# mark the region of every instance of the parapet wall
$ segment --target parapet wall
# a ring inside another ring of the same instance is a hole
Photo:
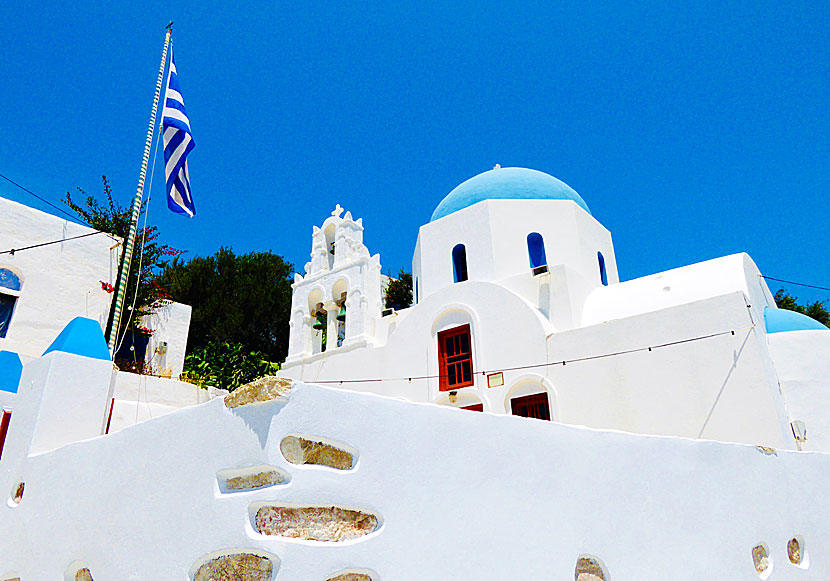
[[[788,452],[750,446],[593,430],[522,418],[471,412],[297,383],[289,390],[269,391],[274,399],[228,407],[220,400],[180,410],[110,435],[76,443],[26,460],[25,493],[17,504],[0,505],[0,578],[55,579],[80,561],[94,579],[204,579],[217,572],[250,567],[252,579],[367,579],[378,580],[469,579],[567,579],[621,581],[632,579],[727,579],[824,580],[830,577],[830,499],[824,492],[830,473],[830,455]],[[345,463],[338,453],[309,455],[322,445],[349,455]]]

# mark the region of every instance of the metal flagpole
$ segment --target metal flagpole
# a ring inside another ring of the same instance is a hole
[[[155,92],[151,115],[140,172],[137,190],[132,209],[132,214],[129,232],[125,246],[121,270],[118,277],[118,285],[112,321],[108,339],[108,346],[112,357],[114,357],[123,304],[129,275],[129,271],[133,254],[138,220],[142,203],[145,178],[156,124],[156,118],[158,105],[172,29],[172,21],[167,26],[163,52]]]

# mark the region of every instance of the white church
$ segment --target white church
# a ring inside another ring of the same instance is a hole
[[[99,322],[83,315],[68,324],[41,355],[25,361],[14,387],[14,408],[0,452],[0,580],[239,581],[528,580],[623,581],[644,579],[822,581],[830,576],[830,336],[829,329],[802,315],[778,309],[757,267],[744,253],[620,283],[611,236],[574,190],[548,174],[530,169],[497,167],[461,183],[438,204],[429,223],[421,226],[413,259],[414,305],[386,310],[380,259],[363,244],[363,223],[339,207],[313,232],[311,260],[295,278],[288,357],[279,374],[202,403],[138,418],[143,402],[121,402],[122,413],[136,409],[135,420],[106,430],[115,380]],[[0,291],[22,302],[20,290]]]
[[[569,424],[647,434],[759,444],[786,449],[830,450],[830,403],[826,398],[830,329],[801,314],[777,309],[773,297],[749,255],[733,255],[619,283],[611,233],[592,216],[588,206],[576,191],[548,174],[530,169],[497,167],[461,183],[438,204],[429,223],[420,228],[412,266],[415,305],[395,312],[384,311],[380,258],[363,245],[363,224],[339,208],[313,233],[312,254],[304,275],[295,275],[290,350],[281,375],[294,379],[471,410],[518,415]]]

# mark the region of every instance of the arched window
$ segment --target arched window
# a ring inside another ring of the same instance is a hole
[[[18,275],[8,268],[4,268],[0,267],[0,338],[6,337],[17,298],[20,294],[21,286],[21,281]]]
[[[468,280],[467,264],[465,246],[462,244],[458,244],[452,249],[452,254],[454,277],[454,282],[462,282]]]
[[[605,262],[604,258],[601,252],[597,253],[600,275],[601,283],[605,286],[609,285],[608,284],[606,269]]]
[[[540,233],[534,232],[527,235],[527,240],[528,252],[531,269],[533,269],[534,274],[539,274],[548,270],[541,267],[547,267],[547,262],[543,239]]]

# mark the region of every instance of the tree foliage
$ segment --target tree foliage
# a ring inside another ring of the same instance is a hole
[[[795,311],[808,316],[818,321],[826,326],[830,327],[830,313],[825,306],[826,301],[818,301],[801,305],[797,301],[797,297],[791,296],[783,287],[776,292],[774,299],[779,308]]]
[[[280,365],[267,360],[263,353],[246,349],[242,344],[216,340],[195,349],[186,356],[182,378],[202,386],[210,385],[231,391],[242,385],[264,376],[275,374],[279,370]]]
[[[169,292],[160,282],[159,277],[171,258],[178,256],[182,252],[159,242],[159,233],[155,225],[144,228],[138,228],[135,243],[135,250],[129,271],[119,332],[120,337],[125,329],[139,330],[141,316],[150,313],[158,302],[171,299]],[[122,207],[114,198],[106,176],[102,176],[103,188],[103,201],[77,187],[78,194],[84,197],[82,202],[76,203],[68,191],[64,201],[80,218],[95,229],[112,234],[122,239],[122,253],[119,265],[119,274],[123,260],[123,245],[126,241],[130,228],[132,207]],[[103,289],[112,292],[112,301],[114,306],[118,280],[113,287],[105,281],[101,281]],[[111,308],[107,328],[107,334],[111,326],[114,308]],[[135,298],[135,309],[129,309],[132,305]]]
[[[294,266],[278,255],[268,252],[252,252],[238,256],[229,248],[223,248],[210,257],[195,257],[188,261],[177,258],[166,268],[161,277],[161,283],[176,301],[191,305],[193,309],[188,340],[188,353],[218,342],[241,344],[247,352],[260,352],[264,358],[273,361],[282,361],[287,353],[291,299],[292,291],[290,278]]]
[[[407,308],[413,304],[413,281],[411,273],[406,272],[401,268],[396,279],[390,277],[385,292],[385,308],[393,308],[398,310]]]

